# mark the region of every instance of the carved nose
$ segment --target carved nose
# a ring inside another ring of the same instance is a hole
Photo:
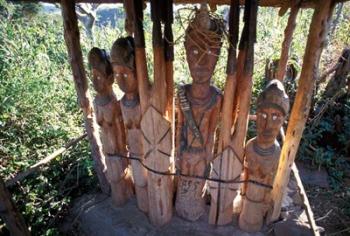
[[[200,66],[205,64],[206,62],[206,60],[205,53],[202,53],[196,63],[196,65],[199,65]]]
[[[273,122],[271,118],[269,117],[266,121],[265,128],[268,129],[272,128]]]

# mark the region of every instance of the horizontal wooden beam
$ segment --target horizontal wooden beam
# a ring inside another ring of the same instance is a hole
[[[259,6],[272,7],[291,7],[294,3],[295,0],[260,0],[259,2]],[[110,4],[121,3],[124,1],[122,0],[75,0],[77,4],[78,3],[103,3]],[[60,3],[60,0],[8,0],[6,1],[17,3],[39,2],[52,3]],[[322,0],[302,0],[301,3],[301,7],[304,8],[314,8],[318,1],[324,1]],[[201,3],[204,1],[202,0],[174,0],[175,5],[176,4],[192,4]],[[225,5],[229,5],[231,0],[208,0],[207,2],[210,4]],[[334,2],[345,2],[350,0],[337,0]],[[240,0],[241,5],[245,4],[244,3],[244,0]]]

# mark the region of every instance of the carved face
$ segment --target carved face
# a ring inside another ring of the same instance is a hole
[[[110,74],[109,76],[105,73],[95,68],[92,68],[92,78],[93,86],[97,93],[103,93],[107,92],[111,89],[113,82],[113,78]]]
[[[263,107],[265,108],[260,108],[257,112],[257,141],[258,145],[264,148],[265,148],[269,147],[273,145],[279,133],[281,127],[284,121],[285,116],[284,115],[281,111],[275,108],[269,107]]]
[[[194,34],[190,31],[188,36],[186,38],[185,45],[187,61],[194,84],[195,83],[204,83],[210,80],[215,68],[218,58],[219,52],[220,54],[220,49],[211,47],[209,44],[205,45],[202,40],[199,40],[197,34]]]
[[[125,93],[133,93],[137,92],[137,80],[134,71],[133,71],[129,68],[125,66],[121,66],[119,65],[113,64],[113,69],[114,79],[117,83],[122,91]]]

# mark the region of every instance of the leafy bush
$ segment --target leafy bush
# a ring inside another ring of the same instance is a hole
[[[76,95],[68,61],[63,37],[62,22],[60,18],[39,15],[32,19],[13,16],[5,21],[6,14],[2,14],[0,20],[0,98],[0,145],[1,165],[0,174],[3,179],[26,169],[55,150],[61,147],[71,139],[80,136],[83,132],[82,114],[76,102]],[[76,147],[69,150],[52,162],[46,170],[26,179],[16,186],[10,189],[17,206],[24,216],[34,235],[52,234],[56,232],[56,224],[66,210],[72,198],[97,185],[96,179],[93,174],[89,148],[87,141],[83,141]],[[9,8],[14,6],[4,5]]]

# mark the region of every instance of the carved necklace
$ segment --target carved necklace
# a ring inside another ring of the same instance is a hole
[[[212,98],[211,93],[212,93],[211,89],[209,89],[207,95],[206,93],[205,97],[201,98],[196,98],[192,96],[191,92],[188,93],[188,100],[190,101],[191,105],[198,106],[202,106],[208,103],[211,99]]]
[[[99,106],[104,106],[111,102],[114,97],[114,95],[112,94],[107,94],[109,95],[100,96],[96,96],[95,99],[95,103]]]
[[[135,95],[133,99],[127,99],[126,96],[123,96],[122,100],[121,98],[122,103],[125,107],[132,108],[136,107],[139,103],[139,96],[137,95],[136,97]]]
[[[261,156],[270,156],[274,154],[275,150],[275,145],[272,145],[272,146],[265,149],[260,147],[259,146],[256,142],[255,140],[253,143],[253,148],[255,152]]]

